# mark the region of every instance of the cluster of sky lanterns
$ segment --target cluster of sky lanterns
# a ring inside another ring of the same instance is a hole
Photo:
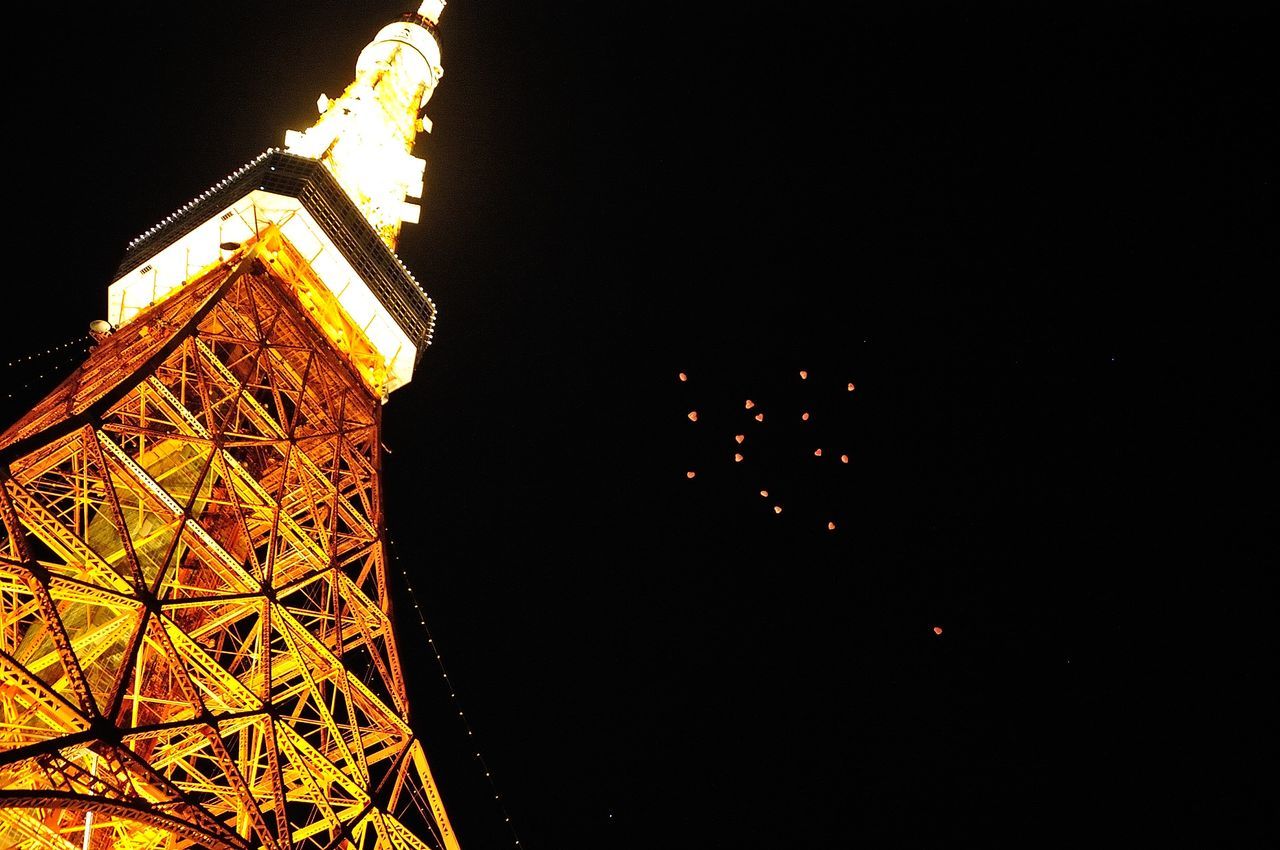
[[[755,411],[751,417],[757,422],[763,423],[765,419],[765,411],[757,409],[757,404],[752,398],[745,398],[743,405],[744,411]],[[699,422],[699,413],[695,408],[685,414],[690,422],[695,423]],[[741,450],[733,452],[733,463],[742,463],[746,458]],[[739,433],[734,435],[735,443],[741,448],[747,435]],[[811,419],[811,411],[805,410],[800,413],[800,421],[808,423]],[[837,531],[837,524],[833,519],[825,522],[827,531],[832,532]],[[774,514],[780,516],[783,512],[783,505],[776,503],[771,506]],[[800,381],[807,381],[809,377],[808,370],[800,369],[798,373]],[[697,477],[697,470],[691,469],[685,472],[686,479],[692,480]],[[823,450],[821,446],[813,448],[813,457],[823,458]],[[677,375],[680,382],[688,382],[690,376],[681,370]],[[848,453],[842,453],[839,457],[840,462],[846,465],[851,462]],[[856,388],[855,382],[846,383],[846,392],[853,393]],[[762,489],[758,492],[763,499],[768,499],[769,495],[768,490]]]
[[[749,413],[756,422],[764,422],[765,414],[756,401],[747,397],[743,402],[743,410]],[[742,448],[746,440],[746,433],[736,433],[733,437],[736,447],[733,456],[733,463],[740,464],[746,459]],[[783,514],[784,508],[780,502],[770,498],[770,490],[761,488],[758,492],[759,497],[769,505],[774,516]],[[827,532],[835,532],[839,527],[835,519],[825,518],[824,522]],[[826,455],[822,446],[814,446],[811,453],[814,458],[821,459]],[[687,411],[687,418],[692,423],[699,423],[699,414],[697,409]],[[799,415],[800,422],[809,423],[813,417],[811,411],[803,410]],[[939,625],[930,625],[930,631],[937,637],[941,637],[944,629]],[[845,465],[850,464],[850,455],[842,452],[838,457],[840,464]],[[690,469],[685,472],[686,479],[693,480],[699,475],[696,469]],[[800,369],[797,374],[801,381],[807,381],[809,377],[808,370]],[[852,393],[856,388],[855,382],[850,381],[845,384],[845,392]],[[687,372],[678,372],[679,382],[684,383],[690,381]]]

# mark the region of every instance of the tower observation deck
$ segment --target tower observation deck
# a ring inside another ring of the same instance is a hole
[[[412,154],[418,132],[431,129],[422,112],[443,74],[436,30],[445,2],[431,0],[379,31],[358,58],[354,82],[333,100],[321,95],[317,122],[215,184],[130,243],[108,291],[108,323],[84,364],[0,436],[0,848],[82,850],[180,848],[459,848],[421,742],[412,728],[388,588],[379,436],[383,403],[410,380],[434,334],[435,306],[394,252],[403,222],[417,222],[426,163]]]

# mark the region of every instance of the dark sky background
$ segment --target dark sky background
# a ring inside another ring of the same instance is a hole
[[[1274,429],[1266,409],[1274,390],[1275,182],[1274,89],[1263,90],[1265,15],[1133,3],[1029,13],[1023,4],[688,4],[454,1],[442,20],[445,77],[428,110],[436,129],[416,149],[429,162],[422,225],[406,226],[399,252],[440,306],[437,334],[413,381],[384,408],[388,525],[524,848],[966,846],[974,840],[1075,844],[1227,832],[1227,846],[1259,846],[1261,744],[1269,618],[1258,576],[1275,549],[1258,531],[1275,528]],[[52,69],[9,55],[11,244],[6,298],[35,291],[36,312],[12,306],[0,363],[68,342],[105,313],[106,287],[129,239],[314,116],[316,95],[343,90],[362,45],[410,3],[289,2],[87,7],[41,30]],[[416,622],[400,616],[418,728],[465,850],[512,846]],[[6,424],[66,365],[61,354],[6,369]],[[765,485],[788,500],[777,517],[755,492]],[[733,464],[733,434],[747,431],[743,464]],[[767,420],[751,422],[743,399],[758,400]]]

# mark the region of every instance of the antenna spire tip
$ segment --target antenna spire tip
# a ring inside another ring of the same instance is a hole
[[[424,0],[418,10],[418,14],[430,21],[433,24],[439,24],[439,20],[445,5],[447,5],[447,0]]]

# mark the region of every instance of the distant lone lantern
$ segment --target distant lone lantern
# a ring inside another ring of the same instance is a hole
[[[943,631],[942,627],[938,626],[933,626],[933,632],[937,635],[942,635]]]
[[[823,449],[819,448],[814,451],[814,456],[817,457],[821,457],[822,453],[822,450]]]
[[[847,391],[852,393],[855,389],[855,385],[852,381],[847,384]]]
[[[692,479],[696,477],[696,472],[691,470],[686,472],[686,476],[688,479]]]
[[[827,529],[830,531],[834,531],[837,525],[832,521],[827,522]]]
[[[681,382],[686,382],[688,379],[686,372],[680,372],[678,376]]]
[[[692,422],[698,422],[698,414],[696,410],[693,411],[690,411],[687,415],[689,420]]]
[[[841,462],[845,464],[849,464],[849,456],[846,454],[842,454],[840,458]]]
[[[768,496],[768,491],[763,489],[759,491],[761,497],[767,498]]]
[[[807,412],[803,412],[801,416],[802,421],[808,421],[809,419],[809,413]]]
[[[754,401],[748,398],[745,402],[745,409],[752,409],[755,405]]]
[[[808,375],[807,370],[800,370],[799,373],[800,378],[803,380],[807,379]]]

